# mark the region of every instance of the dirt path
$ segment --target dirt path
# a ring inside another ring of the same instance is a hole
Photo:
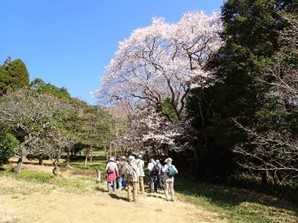
[[[62,189],[46,184],[45,185],[26,182],[20,182],[10,178],[0,178],[0,223],[10,223],[14,222],[23,223],[79,223],[111,222],[113,221],[122,223],[129,222],[140,222],[144,223],[149,222],[169,222],[173,223],[194,222],[222,222],[216,214],[207,211],[203,208],[198,208],[193,205],[182,202],[178,200],[174,202],[164,200],[164,195],[161,193],[150,195],[139,195],[136,203],[127,202],[126,197],[126,191],[118,191],[111,195],[104,191],[104,182],[99,190],[82,193],[67,192]]]

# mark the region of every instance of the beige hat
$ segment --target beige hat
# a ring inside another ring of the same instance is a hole
[[[133,162],[135,159],[135,157],[131,155],[131,156],[128,157],[128,161],[131,162]]]
[[[110,157],[109,161],[115,161],[114,157]]]
[[[169,156],[169,158],[165,159],[164,163],[165,161],[165,163],[172,162],[172,160]]]

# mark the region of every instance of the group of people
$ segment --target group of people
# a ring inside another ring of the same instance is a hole
[[[145,164],[141,154],[138,155],[130,155],[127,160],[125,156],[118,158],[111,157],[106,165],[106,177],[108,193],[112,193],[118,189],[119,190],[127,189],[127,194],[129,202],[136,201],[138,192],[139,190],[141,194],[145,194],[144,179],[146,175],[147,175],[148,182],[149,186],[149,193],[157,192],[157,189],[160,188],[164,190],[166,200],[170,201],[174,201],[174,175],[178,173],[177,169],[172,163],[172,159],[170,158],[165,159],[165,163],[163,166],[159,160],[154,160],[154,158],[150,158],[149,162],[145,171]],[[145,172],[147,173],[145,176]]]

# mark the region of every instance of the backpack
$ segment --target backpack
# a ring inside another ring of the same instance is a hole
[[[127,164],[126,167],[126,172],[127,180],[131,182],[136,182],[137,180],[138,179],[136,170],[129,164]]]
[[[173,177],[175,175],[175,171],[173,166],[171,165],[169,165],[167,170],[167,174],[169,177]]]
[[[155,164],[150,173],[151,176],[157,176],[158,175],[160,171],[160,167],[156,164],[156,166]]]

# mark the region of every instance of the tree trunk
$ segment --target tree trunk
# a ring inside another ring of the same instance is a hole
[[[262,183],[267,184],[268,183],[269,173],[267,169],[267,165],[265,165],[265,169],[267,170],[261,172],[262,182]]]
[[[104,146],[105,152],[106,160],[107,162],[109,157],[108,156],[108,151],[107,146]]]
[[[52,171],[53,174],[57,177],[62,177],[61,173],[58,166],[58,160],[55,160],[53,163],[53,167],[54,167]]]
[[[17,166],[16,170],[17,174],[20,174],[22,172],[23,158],[24,157],[20,157],[17,162]]]
[[[90,146],[89,157],[89,161],[92,162],[93,160],[93,150],[92,146]]]
[[[280,176],[280,174],[278,174],[278,170],[274,170],[273,172],[272,170],[272,176],[275,184],[280,185],[281,181]]]
[[[43,155],[40,154],[38,157],[39,165],[43,165]]]
[[[198,172],[199,166],[199,161],[198,150],[195,148],[193,151],[194,162],[193,163],[192,176],[195,177],[193,178],[197,180],[199,177],[199,170]]]
[[[70,162],[71,148],[68,148],[67,153],[67,165],[66,163],[67,168],[71,168],[70,163]]]
[[[88,162],[88,157],[86,153],[84,164],[84,166],[87,166]]]
[[[200,97],[198,101],[199,111],[201,119],[202,124],[203,136],[205,142],[204,147],[205,148],[207,148],[208,140],[207,132],[206,127],[206,123],[205,118],[203,112],[201,101],[202,101],[202,93],[201,93],[200,92]],[[201,91],[202,92],[202,89]]]
[[[90,148],[87,148],[86,151],[84,164],[86,167],[88,163],[88,159],[90,152]]]
[[[112,155],[112,145],[110,143],[109,152],[109,157],[113,156]]]

